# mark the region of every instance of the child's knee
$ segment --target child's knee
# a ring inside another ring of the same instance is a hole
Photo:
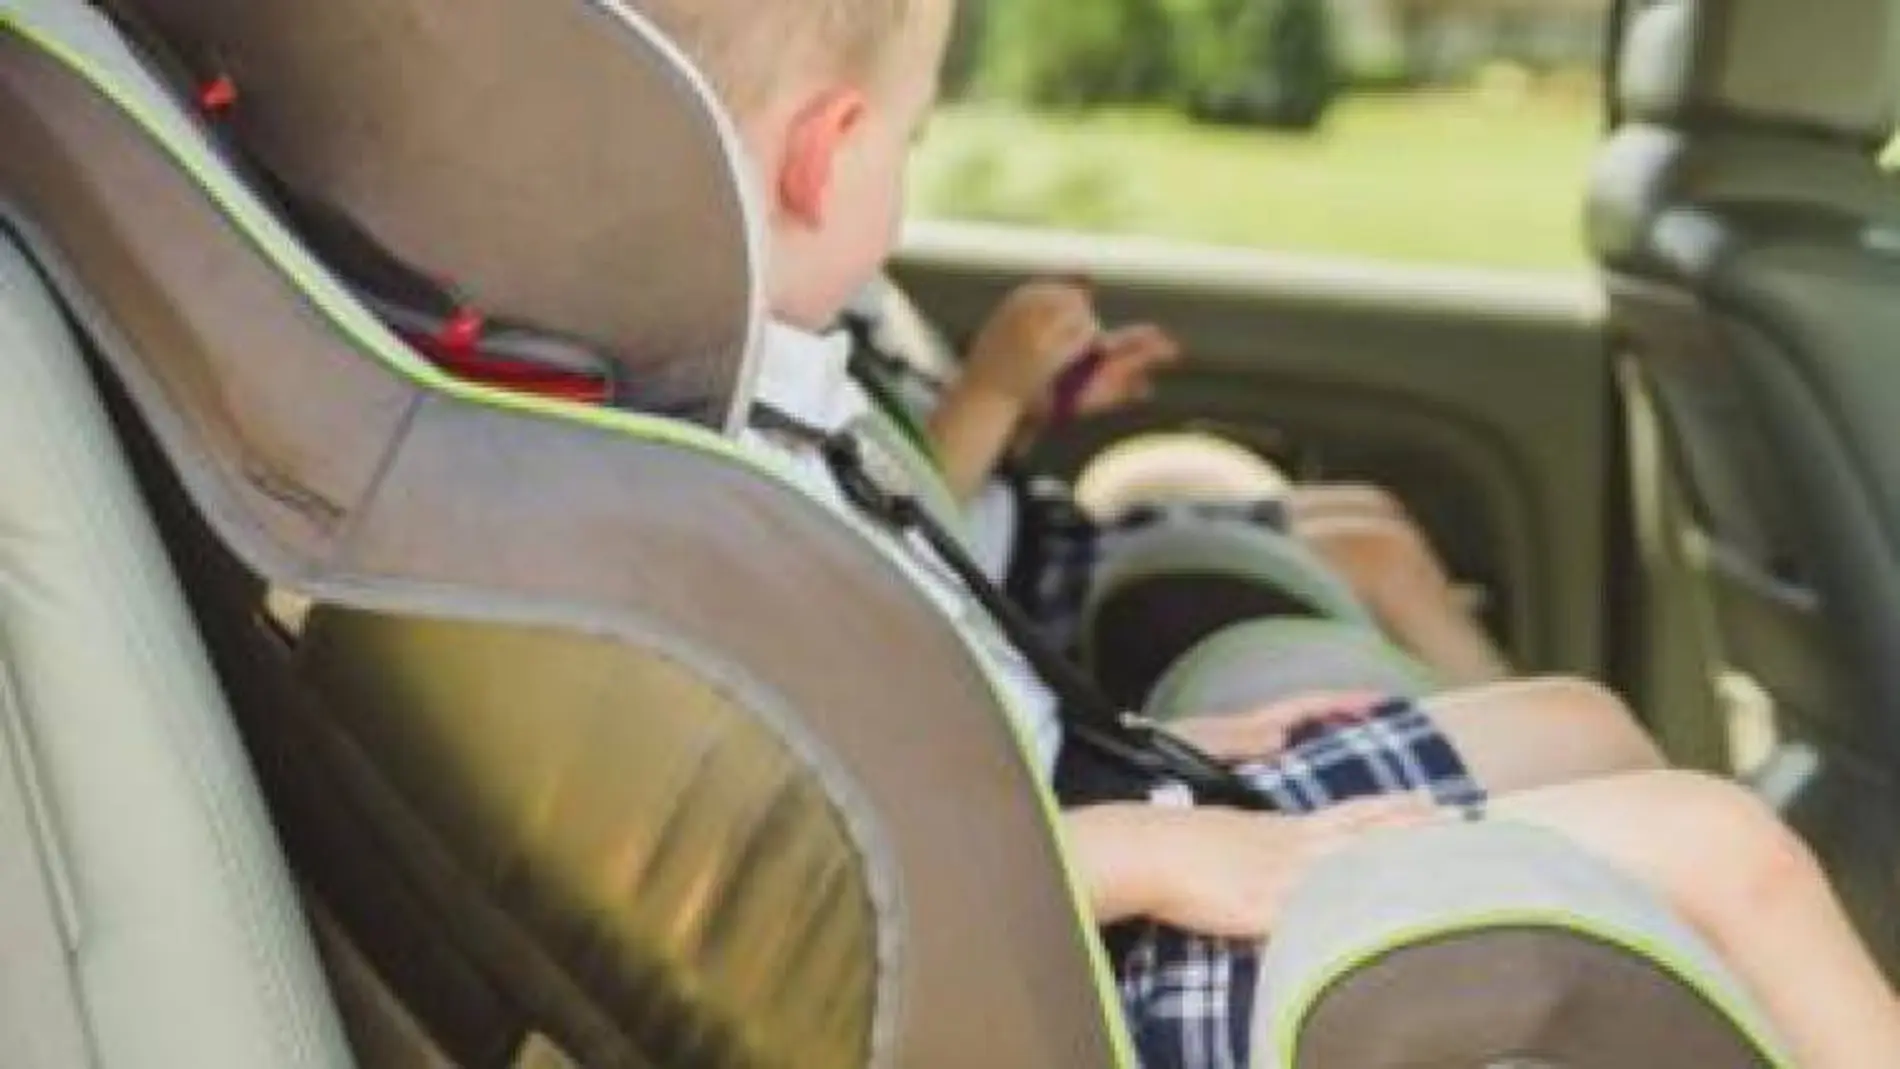
[[[1655,803],[1666,819],[1661,825],[1681,836],[1686,862],[1679,891],[1695,909],[1736,924],[1763,923],[1795,894],[1824,884],[1825,878],[1815,857],[1795,833],[1759,798],[1733,782],[1699,773],[1668,771],[1648,774],[1656,787]]]
[[[1572,738],[1589,741],[1605,752],[1616,757],[1615,766],[1632,771],[1666,768],[1666,760],[1625,701],[1615,692],[1600,683],[1579,677],[1546,677],[1526,683],[1540,697],[1540,714],[1560,718]]]

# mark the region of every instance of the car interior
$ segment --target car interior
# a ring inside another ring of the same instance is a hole
[[[1132,1065],[1132,1055],[1048,798],[975,655],[881,547],[733,447],[761,322],[761,239],[733,131],[678,50],[615,0],[283,0],[0,0],[0,444],[0,1058],[9,1067],[425,1067],[959,1065]],[[1487,622],[1522,669],[1602,678],[1627,695],[1675,761],[1753,783],[1816,848],[1883,963],[1900,971],[1900,677],[1886,653],[1900,629],[1900,492],[1883,449],[1900,383],[1878,357],[1900,250],[1900,189],[1877,163],[1900,110],[1900,1],[1841,0],[1816,11],[1771,0],[1629,0],[1617,10],[1609,128],[1590,185],[1587,224],[1599,276],[1556,280],[1343,265],[975,228],[917,226],[893,273],[948,338],[962,340],[1014,280],[1087,268],[1109,317],[1170,323],[1193,355],[1148,407],[1067,430],[1038,459],[1064,473],[1135,432],[1193,426],[1245,442],[1303,476],[1373,482],[1399,495],[1488,605]],[[376,298],[432,277],[470,306],[602,355],[612,409],[541,400],[445,374]],[[314,606],[292,627],[269,604],[276,591]]]
[[[1642,608],[1625,634],[1625,660],[1654,717],[1767,722],[1747,768],[1817,846],[1880,947],[1896,946],[1896,769],[1892,528],[1894,509],[1884,337],[1895,322],[1885,287],[1900,279],[1894,240],[1900,203],[1878,157],[1893,135],[1900,84],[1892,11],[1873,3],[1799,12],[1767,5],[1660,4],[1634,15],[1622,59],[1618,125],[1593,175],[1588,231],[1610,293],[1613,360],[1634,457],[1654,457],[1630,469]],[[1693,721],[1678,735],[1693,746]]]
[[[1073,473],[1110,443],[1143,431],[1201,428],[1247,443],[1303,479],[1369,483],[1394,490],[1442,549],[1457,576],[1484,589],[1490,627],[1522,671],[1575,673],[1608,682],[1628,698],[1675,763],[1751,780],[1820,851],[1889,967],[1900,967],[1896,753],[1890,634],[1897,602],[1885,588],[1886,429],[1892,392],[1882,360],[1900,196],[1878,160],[1895,133],[1900,78],[1894,5],[1870,1],[1807,7],[1717,0],[1631,0],[1616,9],[1607,132],[1588,180],[1587,235],[1601,275],[1572,281],[1367,267],[960,226],[918,224],[895,275],[951,339],[965,339],[1017,279],[1087,268],[1111,321],[1167,323],[1193,357],[1143,409],[1083,424],[1044,444],[1041,464]]]

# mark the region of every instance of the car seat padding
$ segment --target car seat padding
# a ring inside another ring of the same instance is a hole
[[[239,95],[222,122],[271,178],[345,217],[410,266],[437,274],[477,310],[569,331],[615,357],[645,409],[734,427],[736,396],[758,317],[731,314],[759,299],[757,240],[742,204],[751,186],[706,126],[725,124],[720,112],[674,105],[698,78],[686,64],[616,62],[631,47],[660,48],[623,5],[572,1],[530,7],[480,0],[449,12],[430,0],[327,5],[321,13],[241,0],[116,0],[107,4],[148,25],[202,77],[230,77]],[[656,257],[657,250],[686,250],[693,255]]]
[[[7,12],[0,29],[0,196],[36,223],[31,242],[193,502],[251,572],[362,613],[470,625],[591,640],[596,671],[649,660],[673,664],[746,714],[726,723],[784,755],[823,792],[874,914],[863,917],[861,961],[875,965],[875,998],[840,1017],[838,1046],[810,1056],[835,1062],[847,1047],[922,1065],[945,1057],[980,1028],[1002,1061],[1114,1063],[1126,1039],[1104,993],[1106,976],[1053,831],[1050,804],[975,654],[879,546],[713,435],[674,423],[514,398],[452,382],[406,352],[269,215],[132,64],[105,26],[80,18],[49,51],[46,25],[25,26]],[[693,958],[721,950],[695,941],[655,942],[622,904],[616,943],[566,951],[559,964],[608,1005],[635,992],[614,976],[657,951],[670,983],[686,983]],[[493,853],[458,859],[491,900],[551,924]],[[707,1024],[738,1020],[759,993],[696,977]],[[549,732],[639,702],[602,693],[596,705],[540,713]],[[652,1043],[695,1040],[631,1010],[636,998],[611,1017]],[[429,801],[412,781],[405,800],[435,821],[501,818]],[[779,1007],[796,1006],[798,980],[817,966],[784,959]],[[724,864],[715,853],[707,879],[787,879]],[[900,663],[864,659],[862,649],[887,641],[911,651]],[[1043,868],[999,893],[995,873]],[[729,778],[709,780],[725,792],[770,792]],[[753,1028],[798,1018],[757,1014]],[[496,839],[537,849],[516,830]],[[436,14],[476,17],[459,3]],[[728,317],[750,323],[746,299]],[[687,706],[650,715],[690,718]]]

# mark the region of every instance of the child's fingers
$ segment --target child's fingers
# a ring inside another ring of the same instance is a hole
[[[1155,392],[1152,380],[1158,370],[1179,360],[1181,355],[1178,345],[1157,327],[1146,325],[1100,333],[1098,324],[1091,318],[1091,325],[1095,330],[1077,356],[1096,355],[1100,357],[1099,365],[1082,388],[1075,408],[1080,413],[1095,413],[1150,399]]]
[[[1130,356],[1123,354],[1105,353],[1101,371],[1097,379],[1111,395],[1138,395],[1151,390],[1156,375],[1166,366],[1166,361],[1144,356]]]
[[[1092,314],[1081,314],[1063,324],[1065,335],[1063,348],[1067,352],[1077,356],[1085,355],[1097,349],[1100,339],[1100,328],[1099,323]]]
[[[1104,360],[1085,387],[1078,406],[1080,410],[1087,412],[1105,411],[1148,398],[1153,392],[1151,377],[1146,371],[1133,372],[1111,359]]]
[[[1114,360],[1147,367],[1158,367],[1177,362],[1184,356],[1182,346],[1169,334],[1154,324],[1141,324],[1108,332],[1103,339],[1103,350]]]
[[[1070,288],[1059,288],[1047,293],[1044,307],[1054,314],[1058,314],[1070,321],[1086,323],[1094,330],[1100,331],[1099,318],[1086,292]]]
[[[1099,331],[1099,323],[1092,306],[1085,294],[1072,288],[1046,283],[1033,283],[1013,293],[1005,302],[997,317],[1004,323],[1015,323],[1027,329],[1031,337],[1049,338],[1054,335],[1084,328],[1093,333]]]
[[[1037,305],[1040,316],[1040,333],[1048,340],[1073,340],[1078,336],[1092,346],[1100,339],[1101,325],[1091,306],[1084,300],[1071,294],[1054,297]]]

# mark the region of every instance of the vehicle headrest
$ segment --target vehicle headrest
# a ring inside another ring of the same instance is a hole
[[[1655,0],[1634,15],[1624,37],[1617,95],[1627,118],[1669,125],[1688,125],[1701,118],[1719,116],[1804,128],[1871,142],[1883,142],[1893,133],[1900,96],[1900,6],[1889,2],[1790,3],[1785,0]]]
[[[741,147],[708,88],[676,54],[654,61],[669,45],[619,0],[110,0],[104,6],[198,86],[223,82],[220,122],[246,162],[297,202],[318,206],[402,264],[440,281],[481,316],[533,325],[588,344],[616,362],[626,406],[718,426],[732,426],[761,314],[760,249]]]

